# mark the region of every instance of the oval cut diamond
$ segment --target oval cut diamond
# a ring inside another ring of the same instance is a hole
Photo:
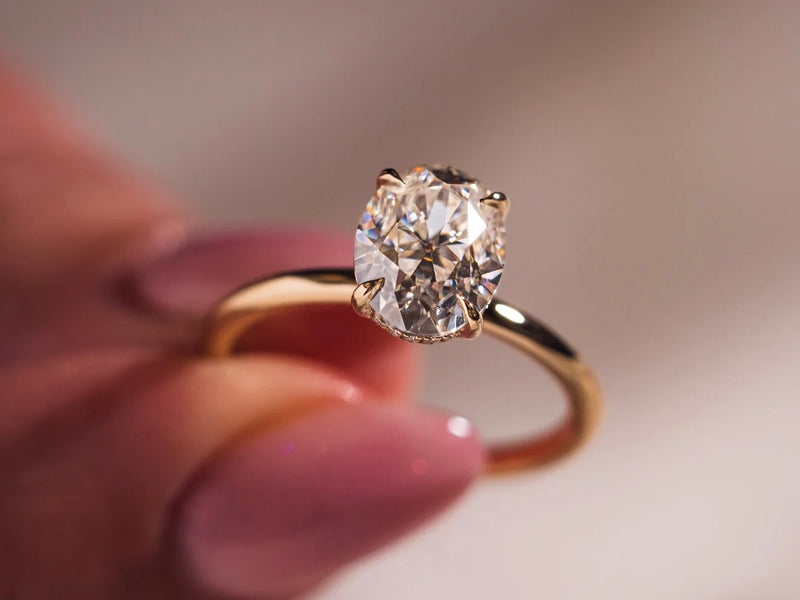
[[[370,302],[373,317],[382,325],[402,337],[433,341],[454,337],[466,325],[461,299],[482,313],[491,301],[503,271],[505,252],[505,210],[496,203],[483,201],[490,193],[474,179],[452,167],[416,167],[399,178],[381,177],[381,184],[368,204],[359,224],[355,239],[355,277],[358,284],[383,279],[383,286]]]

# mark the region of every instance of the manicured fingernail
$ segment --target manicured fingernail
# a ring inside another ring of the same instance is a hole
[[[132,274],[126,286],[135,297],[149,306],[166,311],[198,316],[205,314],[212,305],[227,293],[246,282],[278,272],[319,267],[347,266],[352,264],[352,241],[345,236],[313,232],[280,230],[230,232],[204,236],[189,240],[186,244]]]
[[[447,506],[483,471],[483,447],[465,419],[404,407],[376,404],[365,404],[318,413],[251,440],[232,450],[202,477],[179,511],[177,543],[190,576],[208,590],[234,596],[268,597],[299,591],[356,559],[384,545],[426,521]]]

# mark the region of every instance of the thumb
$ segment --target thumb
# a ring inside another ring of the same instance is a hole
[[[352,561],[395,540],[448,506],[479,473],[482,462],[480,446],[458,420],[458,427],[448,427],[448,417],[405,406],[386,404],[366,404],[328,410],[252,439],[228,454],[203,477],[183,505],[179,526],[180,542],[187,563],[196,580],[216,591],[241,597],[283,596],[307,588]]]
[[[0,420],[0,521],[5,526],[0,544],[0,577],[23,597],[203,597],[209,592],[227,597],[272,596],[303,590],[340,568],[410,531],[453,501],[482,470],[482,449],[465,422],[394,402],[382,402],[340,374],[310,362],[271,355],[241,356],[223,360],[174,360],[107,351],[6,369],[0,375],[0,395],[28,408]]]

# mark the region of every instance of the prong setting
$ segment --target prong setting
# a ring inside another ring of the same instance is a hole
[[[507,215],[510,204],[506,195],[501,192],[493,192],[480,200],[481,203],[499,210],[503,216]]]
[[[376,185],[378,189],[382,186],[403,186],[405,182],[403,180],[396,170],[392,168],[387,168],[382,170],[377,179]]]
[[[460,337],[467,339],[473,339],[477,337],[481,334],[483,327],[483,317],[479,310],[471,303],[460,295],[455,297],[465,319],[465,323]]]
[[[371,318],[373,313],[370,303],[382,288],[385,282],[383,277],[378,279],[364,282],[358,285],[354,290],[351,299],[351,304],[355,312],[361,316],[367,318]]]

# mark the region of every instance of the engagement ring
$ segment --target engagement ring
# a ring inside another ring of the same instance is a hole
[[[505,265],[505,222],[510,202],[502,192],[492,192],[464,172],[451,167],[419,166],[401,174],[389,168],[379,174],[376,192],[368,203],[356,230],[354,271],[338,269],[284,273],[246,285],[225,298],[211,313],[205,351],[214,357],[232,354],[239,339],[252,325],[284,309],[300,306],[350,303],[356,312],[392,334],[409,342],[431,344],[459,338],[473,339],[485,331],[528,355],[552,374],[562,385],[568,401],[568,414],[553,429],[527,439],[488,448],[489,468],[495,472],[542,466],[573,451],[588,439],[598,423],[602,407],[601,393],[594,374],[573,349],[547,326],[518,308],[494,297]]]

